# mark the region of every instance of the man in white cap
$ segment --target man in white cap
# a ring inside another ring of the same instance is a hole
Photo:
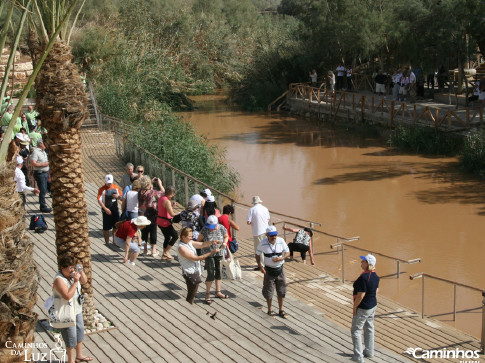
[[[247,218],[247,224],[251,225],[252,229],[254,248],[255,251],[262,240],[266,238],[266,229],[268,225],[270,218],[270,214],[268,209],[262,205],[262,201],[259,196],[254,196],[252,203],[254,205],[249,211]],[[260,268],[257,266],[254,270],[256,271]],[[264,260],[263,263],[264,266]]]
[[[98,193],[97,200],[102,209],[103,223],[103,232],[106,245],[109,244],[109,231],[114,228],[115,223],[119,221],[119,212],[117,200],[122,199],[122,194],[121,190],[119,186],[113,183],[113,177],[110,173],[105,176],[105,185],[99,188]]]
[[[376,296],[378,292],[379,282],[379,278],[375,271],[376,259],[374,255],[368,254],[365,256],[360,256],[361,260],[361,267],[363,271],[353,284],[353,316],[351,329],[351,333],[353,344],[353,353],[352,360],[358,362],[364,362],[364,357],[372,358],[374,355],[374,319],[377,306],[377,301]],[[362,346],[362,330],[364,330],[364,338],[365,350]]]
[[[39,189],[30,187],[26,185],[25,178],[25,176],[21,169],[24,162],[24,160],[21,156],[17,156],[17,166],[15,170],[15,175],[14,180],[16,183],[16,188],[17,192],[20,194],[24,207],[25,205],[26,200],[24,192],[26,191],[30,191],[36,193],[34,194],[39,194]]]
[[[290,254],[289,248],[283,238],[277,237],[278,233],[275,226],[267,226],[266,233],[267,238],[263,239],[257,246],[255,256],[258,267],[264,276],[262,293],[267,302],[267,314],[272,316],[272,299],[275,286],[277,294],[279,310],[278,315],[282,318],[286,319],[287,315],[283,309],[283,303],[286,293],[286,279],[283,266],[285,260]],[[264,267],[262,262],[264,259]]]
[[[45,198],[46,194],[49,189],[49,163],[45,145],[42,140],[38,140],[37,145],[30,156],[30,162],[33,167],[34,173],[34,178],[40,191],[39,196],[40,211],[46,213],[52,212],[52,209],[47,206]]]

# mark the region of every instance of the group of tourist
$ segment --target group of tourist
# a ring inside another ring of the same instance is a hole
[[[49,160],[45,144],[43,138],[47,132],[41,125],[38,112],[34,110],[32,106],[28,106],[28,111],[21,113],[14,128],[13,135],[8,147],[7,157],[7,161],[16,161],[17,166],[14,179],[16,183],[17,191],[21,196],[24,206],[25,204],[25,193],[30,191],[39,195],[39,206],[40,212],[48,213],[53,210],[47,206],[46,199],[48,193],[50,193],[50,183]],[[5,97],[2,103],[2,128],[0,132],[0,142],[4,142],[5,138],[5,131],[13,115],[13,107],[10,101],[10,97]]]

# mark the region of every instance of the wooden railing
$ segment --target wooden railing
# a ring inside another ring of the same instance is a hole
[[[379,119],[391,127],[398,123],[415,124],[420,124],[449,130],[453,129],[456,130],[462,128],[466,129],[476,125],[483,126],[483,107],[455,109],[447,109],[431,106],[426,106],[420,107],[415,104],[411,105],[404,102],[400,102],[386,99],[381,97],[344,92],[345,91],[333,93],[327,90],[323,91],[319,88],[313,87],[307,84],[296,83],[290,85],[287,95],[288,99],[299,99],[308,102],[309,108],[311,104],[316,104],[320,106],[326,106],[326,113],[333,118],[347,111],[346,117],[350,111],[354,118],[358,118],[362,121],[367,118],[375,118],[379,115]]]

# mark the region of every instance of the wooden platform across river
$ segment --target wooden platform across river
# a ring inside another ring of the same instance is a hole
[[[210,307],[202,302],[205,294],[203,283],[199,289],[194,306],[185,302],[186,289],[178,261],[162,262],[160,258],[141,256],[135,266],[124,264],[121,249],[104,244],[100,209],[96,201],[97,188],[104,183],[104,174],[113,173],[116,182],[121,180],[125,163],[116,157],[113,134],[94,130],[83,131],[84,172],[86,185],[96,307],[114,323],[117,329],[87,336],[84,341],[84,353],[94,357],[96,362],[212,362],[217,361],[256,362],[349,362],[352,351],[350,328],[352,313],[352,296],[351,282],[342,284],[338,278],[314,267],[295,262],[285,263],[288,280],[288,295],[285,301],[285,309],[290,317],[286,320],[266,315],[265,301],[261,295],[262,275],[254,270],[253,242],[239,235],[240,249],[236,255],[243,267],[243,279],[239,281],[223,280],[222,290],[231,296],[226,300],[216,299]],[[398,362],[419,361],[404,352],[410,348],[479,350],[479,340],[433,319],[422,319],[419,314],[380,296],[376,319],[376,356],[368,362]],[[35,244],[35,257],[40,273],[37,310],[40,319],[47,318],[42,304],[52,291],[52,279],[56,272],[55,238],[52,214],[47,214],[49,230],[42,234],[31,234]],[[34,340],[42,347],[33,350],[33,354],[48,353],[56,344],[39,324]],[[37,198],[30,194],[27,203],[27,219],[38,210]],[[423,360],[460,362],[455,359]],[[210,317],[216,312],[215,320]]]
[[[289,89],[285,96],[285,101],[292,112],[311,115],[328,120],[343,120],[355,123],[376,123],[388,127],[393,127],[399,124],[433,127],[445,131],[459,132],[483,126],[484,116],[484,109],[477,104],[473,104],[473,107],[458,107],[431,100],[421,100],[414,103],[406,102],[392,101],[392,94],[385,97],[374,95],[369,92],[351,92],[339,91],[335,93],[307,85],[309,84],[290,84]],[[283,95],[273,102],[283,101]],[[275,105],[271,104],[269,110]]]

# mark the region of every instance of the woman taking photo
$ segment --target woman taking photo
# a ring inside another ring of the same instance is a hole
[[[210,304],[213,302],[210,298],[210,291],[212,283],[215,279],[216,290],[215,295],[216,298],[228,298],[229,296],[222,293],[221,290],[221,268],[222,254],[228,243],[228,236],[226,228],[222,225],[218,223],[218,219],[215,215],[211,215],[207,219],[206,225],[201,231],[197,240],[199,242],[205,241],[208,242],[215,242],[207,247],[202,248],[201,253],[204,254],[212,252],[213,250],[220,249],[208,258],[205,263],[205,269],[207,270],[206,287],[206,296],[205,300],[206,304]]]
[[[369,254],[365,256],[360,256],[361,262],[362,273],[353,284],[353,315],[351,333],[353,344],[353,355],[352,360],[358,362],[364,362],[364,357],[372,358],[374,355],[374,319],[377,303],[376,295],[378,291],[379,282],[379,278],[375,272],[376,259],[373,255]],[[365,350],[363,350],[361,336],[363,328],[364,330],[364,336]]]
[[[210,247],[213,243],[212,241],[204,242],[197,242],[193,241],[192,228],[186,227],[180,231],[180,239],[178,247],[178,259],[182,269],[183,276],[186,282],[187,288],[187,296],[186,301],[192,304],[198,289],[199,284],[201,281],[201,270],[200,261],[205,259],[220,251],[219,247],[199,257],[196,252],[196,248]]]
[[[69,256],[63,256],[59,262],[60,270],[55,276],[53,286],[53,295],[54,299],[58,299],[71,300],[74,306],[76,317],[76,325],[73,327],[59,329],[66,346],[66,351],[68,358],[68,363],[88,362],[94,359],[91,357],[82,356],[82,342],[84,338],[84,325],[82,311],[82,307],[83,297],[81,293],[81,284],[87,283],[87,278],[82,268],[82,265],[75,266],[75,261],[73,257]],[[74,360],[74,349],[76,358]]]

